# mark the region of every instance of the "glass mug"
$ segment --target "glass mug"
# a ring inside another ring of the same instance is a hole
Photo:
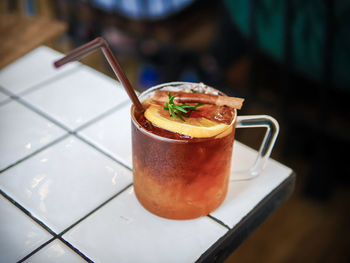
[[[207,215],[219,207],[226,197],[230,180],[246,180],[257,176],[263,169],[274,145],[279,129],[277,121],[271,117],[266,115],[238,116],[235,109],[233,120],[226,130],[216,136],[208,138],[197,138],[185,140],[171,139],[154,134],[142,127],[138,122],[134,106],[131,106],[133,176],[134,192],[140,203],[149,211],[159,216],[172,219],[190,219]],[[250,127],[267,127],[266,133],[254,164],[249,171],[243,171],[237,174],[234,178],[230,179],[232,154],[235,132],[235,128],[247,128]],[[175,82],[158,85],[147,90],[139,96],[141,102],[156,90],[167,87],[198,86],[199,83]],[[225,95],[219,91],[209,88],[217,94]]]

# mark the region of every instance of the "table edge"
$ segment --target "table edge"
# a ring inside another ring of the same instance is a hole
[[[222,262],[251,234],[283,203],[289,199],[293,192],[295,187],[296,175],[294,171],[291,171],[290,175],[262,200],[237,224],[218,240],[195,261],[198,262]]]

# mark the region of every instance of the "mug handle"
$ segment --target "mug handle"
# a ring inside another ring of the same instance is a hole
[[[266,129],[265,135],[259,150],[258,155],[254,163],[248,170],[242,171],[233,171],[233,176],[231,173],[231,181],[248,180],[253,178],[260,174],[260,173],[264,168],[274,145],[279,132],[279,125],[277,121],[273,117],[266,115],[251,115],[247,116],[238,116],[237,121],[236,128],[248,128],[265,127]]]

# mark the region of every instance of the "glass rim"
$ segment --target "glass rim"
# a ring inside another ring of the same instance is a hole
[[[227,131],[231,126],[233,127],[236,122],[237,118],[237,109],[233,109],[234,111],[234,117],[230,125],[225,130],[214,136],[201,138],[193,137],[189,139],[184,139],[182,140],[169,138],[158,135],[151,132],[147,130],[142,126],[139,124],[135,118],[134,113],[135,106],[136,105],[132,104],[130,110],[131,116],[131,120],[134,126],[144,134],[159,140],[172,142],[183,143],[189,143],[194,139],[196,139],[195,142],[202,141],[200,142],[213,139]],[[174,82],[170,82],[159,84],[148,89],[144,91],[140,94],[138,96],[142,104],[143,100],[141,98],[141,97],[153,92],[154,91],[163,88],[167,86],[171,86],[187,84],[192,85],[197,85],[201,83],[189,82],[185,82],[178,81]],[[211,89],[218,92],[224,96],[228,96],[227,95],[219,90],[216,89],[209,86],[207,86]]]

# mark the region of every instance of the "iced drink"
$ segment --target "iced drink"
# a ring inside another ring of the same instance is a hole
[[[244,128],[263,127],[267,128],[265,136],[259,150],[257,158],[253,165],[247,172],[243,171],[235,180],[247,180],[255,177],[262,171],[271,152],[277,137],[279,129],[278,122],[270,116],[265,115],[243,116],[237,117],[236,109],[240,109],[244,99],[228,97],[216,90],[201,84],[189,83],[168,83],[154,87],[144,93],[138,98],[107,43],[103,38],[99,37],[94,40],[75,49],[65,56],[54,63],[55,67],[60,67],[72,61],[77,60],[95,50],[101,48],[109,64],[131,100],[133,104],[131,111],[132,119],[132,136],[134,179],[134,187],[135,193],[141,204],[150,211],[162,217],[178,219],[188,219],[206,215],[217,208],[223,201],[227,193],[235,128]],[[164,103],[163,96],[157,96],[165,91],[169,96],[169,101]],[[179,96],[175,102],[173,96]],[[180,104],[185,101],[190,104]],[[200,101],[203,105],[194,103]]]
[[[218,91],[207,86],[187,83],[169,86],[156,87],[148,91],[140,97],[146,112],[137,114],[132,106],[132,135],[134,190],[139,201],[146,209],[155,214],[163,217],[175,219],[188,219],[207,215],[218,207],[223,201],[227,193],[230,173],[230,168],[235,128],[236,110],[223,106],[204,104],[191,111],[181,114],[180,118],[171,115],[164,104],[152,99],[156,90],[165,90],[173,95],[179,93],[209,93],[218,94]]]

